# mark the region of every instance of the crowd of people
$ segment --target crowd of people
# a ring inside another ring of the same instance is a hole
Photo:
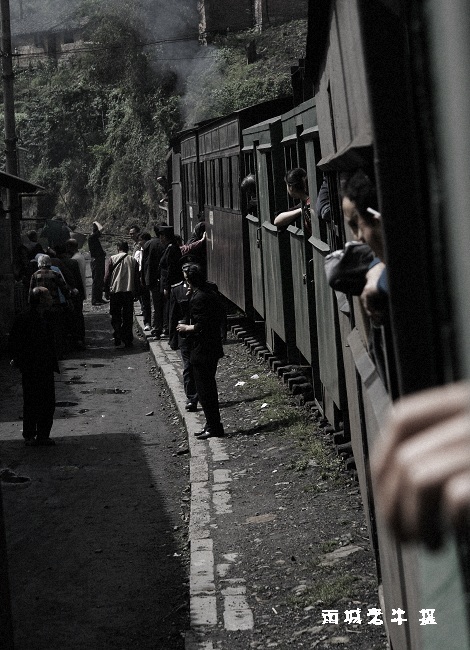
[[[223,355],[224,315],[221,298],[216,286],[206,280],[206,242],[204,222],[199,222],[186,245],[175,234],[172,226],[162,223],[154,225],[155,236],[133,224],[128,232],[132,245],[125,239],[118,240],[115,253],[108,256],[101,242],[103,227],[95,221],[88,239],[92,280],[91,305],[96,306],[109,304],[114,345],[117,349],[133,347],[134,304],[139,300],[145,331],[155,339],[168,339],[172,348],[181,352],[187,411],[195,411],[200,403],[206,418],[206,425],[197,435],[203,439],[224,434],[221,422],[215,377],[218,359]],[[86,343],[83,303],[86,299],[86,259],[79,249],[78,239],[62,219],[49,219],[40,235],[35,230],[25,234],[16,275],[16,283],[24,300],[18,300],[18,312],[10,333],[10,352],[11,364],[18,367],[22,375],[24,410],[23,436],[27,445],[53,445],[50,435],[55,405],[54,373],[59,371],[58,361],[71,351],[85,349]]]

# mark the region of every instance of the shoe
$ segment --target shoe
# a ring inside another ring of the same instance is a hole
[[[92,302],[91,304],[94,306],[103,305],[107,304],[108,301],[107,301],[103,299],[99,300],[93,301]]]
[[[197,403],[192,402],[188,401],[185,406],[185,410],[189,412],[196,412],[197,410]]]
[[[222,426],[221,428],[214,432],[210,430],[207,430],[202,432],[197,436],[199,440],[204,440],[213,437],[222,437],[226,436]]]
[[[146,324],[143,329],[145,331],[150,331],[151,329],[150,325]]]
[[[197,432],[194,433],[195,436],[199,438],[201,436],[207,432],[207,424],[205,424],[203,429],[201,431]]]
[[[37,442],[34,436],[29,438],[25,438],[24,442],[25,446],[35,446],[36,442]]]
[[[159,332],[157,330],[153,329],[151,331],[151,336],[157,339],[158,340],[160,340],[161,336]]]

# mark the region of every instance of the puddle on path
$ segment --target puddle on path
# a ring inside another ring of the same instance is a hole
[[[78,404],[77,402],[61,401],[57,402],[55,404],[56,407],[64,407],[77,406]]]

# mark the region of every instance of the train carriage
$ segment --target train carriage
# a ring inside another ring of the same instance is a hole
[[[424,632],[416,614],[432,597],[439,603],[442,624],[451,636],[452,606],[464,613],[463,598],[455,581],[458,570],[452,548],[431,562],[428,553],[417,547],[398,544],[381,524],[375,523],[373,490],[368,478],[368,450],[377,441],[389,405],[394,397],[440,383],[446,369],[442,359],[450,357],[444,331],[448,322],[430,256],[440,235],[439,216],[430,199],[433,190],[423,162],[431,149],[423,118],[415,108],[422,104],[426,89],[420,66],[419,36],[415,32],[417,23],[423,25],[420,11],[392,1],[337,1],[318,3],[310,18],[326,36],[323,51],[316,50],[316,95],[322,155],[319,167],[329,175],[332,192],[332,205],[337,206],[338,177],[341,171],[374,164],[386,249],[391,314],[390,331],[383,330],[383,342],[386,348],[389,373],[383,382],[369,354],[367,339],[367,321],[363,320],[358,300],[353,300],[349,326],[339,310],[352,439],[362,494],[378,562],[378,574],[385,615],[392,648],[441,648],[442,632],[431,635]],[[401,627],[390,622],[397,607],[411,613],[407,625]],[[464,615],[459,617],[458,639],[452,647],[467,647]],[[340,213],[331,236],[342,246],[341,231],[347,235]],[[353,371],[360,380],[356,385]],[[433,565],[434,576],[428,572]],[[430,218],[434,211],[434,225]]]
[[[242,130],[263,119],[268,119],[279,111],[292,105],[292,98],[286,98],[282,100],[269,101],[262,104],[237,111],[229,116],[212,121],[198,128],[198,142],[202,184],[204,191],[204,217],[206,222],[207,242],[207,270],[209,279],[216,282],[221,292],[235,305],[244,312],[253,315],[251,285],[251,270],[249,264],[249,247],[246,224],[241,212],[240,180],[245,174],[241,153],[242,145]]]
[[[208,236],[208,276],[218,284],[223,294],[251,319],[264,324],[267,346],[278,356],[310,369],[315,399],[324,418],[351,443],[372,546],[376,558],[380,597],[392,649],[435,650],[445,645],[458,650],[470,648],[465,612],[465,599],[459,579],[459,549],[451,540],[443,553],[433,557],[420,548],[398,544],[375,516],[374,493],[368,472],[369,452],[380,436],[388,408],[396,397],[460,376],[452,344],[452,328],[446,260],[443,251],[443,215],[432,126],[433,114],[429,92],[431,82],[427,69],[426,14],[441,14],[434,0],[406,4],[400,0],[321,0],[310,4],[308,45],[305,73],[315,87],[314,97],[294,107],[281,102],[245,109],[195,127],[179,136],[181,151],[182,225],[188,235],[202,214],[206,220]],[[361,167],[374,168],[385,241],[390,297],[390,323],[380,329],[381,344],[386,352],[385,370],[374,363],[369,341],[371,326],[358,298],[333,292],[326,281],[324,263],[327,253],[343,247],[352,236],[342,214],[340,175]],[[314,214],[310,238],[297,223],[280,232],[273,224],[275,214],[292,207],[284,183],[285,172],[299,165],[307,170],[312,207],[323,177],[329,181],[330,219]],[[256,176],[258,202],[249,204],[239,190],[240,180],[250,172]],[[418,610],[432,607],[439,611],[439,630],[422,629]],[[407,625],[392,624],[393,610],[400,608],[407,612]]]

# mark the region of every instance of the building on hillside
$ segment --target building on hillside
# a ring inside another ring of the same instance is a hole
[[[12,47],[17,67],[24,68],[52,58],[57,60],[81,50],[85,44],[82,36],[88,19],[71,15],[65,16],[58,20],[52,21],[49,16],[39,16],[34,14],[21,20],[12,22]]]
[[[293,0],[289,2],[282,0],[234,0],[198,0],[199,22],[199,33],[201,41],[209,42],[215,34],[230,31],[237,31],[256,27],[261,30],[272,24],[279,24],[297,19],[306,19],[308,14],[308,0]]]

